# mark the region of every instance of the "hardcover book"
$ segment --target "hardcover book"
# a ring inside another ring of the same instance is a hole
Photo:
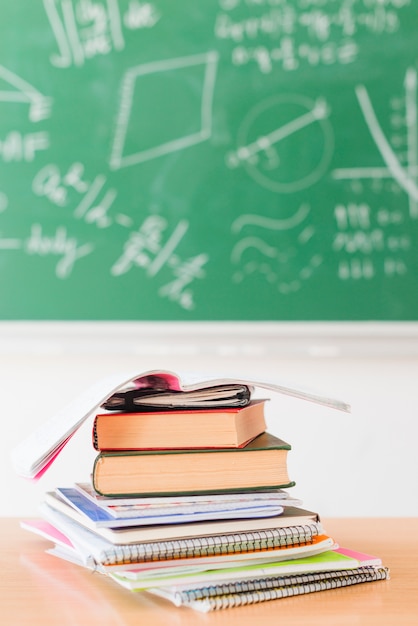
[[[259,388],[313,402],[344,411],[349,412],[351,407],[344,402],[293,386],[266,381],[259,381],[228,377],[222,378],[218,376],[210,377],[197,374],[179,374],[164,370],[152,370],[147,372],[132,374],[119,374],[110,376],[96,383],[49,419],[39,428],[28,436],[12,450],[11,457],[16,473],[28,478],[39,478],[51,465],[72,436],[88,417],[97,412],[100,406],[105,406],[115,394],[137,389],[180,392],[201,391],[211,387],[240,384],[252,388]]]
[[[92,474],[93,485],[98,494],[110,496],[121,495],[167,495],[177,493],[225,492],[251,489],[256,490],[270,487],[285,488],[294,484],[289,477],[287,465],[287,455],[292,446],[269,433],[265,432],[254,439],[243,448],[230,449],[178,449],[102,452],[95,458]]]
[[[264,411],[265,400],[254,400],[244,407],[230,408],[217,408],[198,410],[172,410],[145,412],[98,413],[93,424],[93,445],[98,450],[126,450],[164,448],[232,448],[243,447],[251,440],[266,430]]]

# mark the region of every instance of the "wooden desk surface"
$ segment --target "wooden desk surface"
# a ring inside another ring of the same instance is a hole
[[[1,622],[3,626],[95,626],[166,625],[181,626],[218,626],[239,624],[241,626],[292,625],[351,626],[398,626],[418,624],[418,518],[384,519],[345,519],[323,520],[325,529],[343,546],[378,555],[391,570],[391,580],[358,585],[354,587],[323,592],[204,614],[185,608],[175,608],[169,603],[144,594],[136,594],[123,589],[105,577],[46,554],[45,550],[50,543],[20,528],[17,519],[0,519],[1,565],[0,600]]]

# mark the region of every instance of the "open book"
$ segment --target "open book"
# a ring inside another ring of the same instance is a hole
[[[72,436],[88,417],[117,394],[131,390],[142,390],[161,392],[195,392],[201,390],[206,397],[208,389],[237,385],[252,388],[260,388],[316,403],[347,412],[351,411],[349,405],[339,400],[294,387],[267,381],[262,382],[240,378],[211,378],[196,374],[178,374],[168,371],[154,370],[132,375],[112,375],[98,382],[57,413],[36,431],[30,435],[12,450],[12,462],[16,472],[24,477],[37,479],[47,470]]]

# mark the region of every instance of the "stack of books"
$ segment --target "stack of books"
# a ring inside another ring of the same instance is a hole
[[[287,459],[292,446],[268,432],[265,409],[267,400],[256,398],[253,391],[258,387],[289,394],[347,411],[343,403],[274,384],[232,379],[200,380],[187,385],[174,373],[153,371],[133,378],[109,392],[94,407],[92,438],[96,454],[90,482],[79,483],[47,493],[41,507],[42,519],[26,520],[21,525],[49,539],[55,544],[50,553],[101,572],[129,590],[148,592],[203,612],[389,578],[389,573],[379,558],[340,547],[325,531],[317,513],[303,509],[299,500],[291,498],[287,490],[295,484],[289,476]],[[13,457],[17,471],[25,475],[39,476],[53,460],[89,412],[83,410],[85,401],[98,398],[96,390],[77,403],[78,415],[69,419],[71,407],[46,427],[41,438],[38,433],[15,449]],[[49,446],[32,449],[53,431]]]

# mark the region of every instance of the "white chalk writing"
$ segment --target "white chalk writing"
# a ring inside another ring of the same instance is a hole
[[[360,47],[355,38],[358,33],[366,31],[376,36],[398,32],[400,26],[399,11],[410,3],[410,0],[402,0],[391,2],[384,2],[380,0],[342,0],[335,2],[320,0],[219,0],[220,12],[217,16],[214,27],[215,36],[219,39],[229,41],[234,46],[231,51],[232,64],[238,66],[254,63],[262,73],[271,73],[276,66],[285,71],[293,71],[307,65],[313,66],[353,63],[359,55]],[[244,6],[246,12],[242,16]]]
[[[204,277],[202,267],[208,260],[208,256],[204,253],[183,262],[175,251],[189,227],[187,220],[180,221],[169,237],[164,242],[163,235],[168,226],[167,222],[162,216],[148,216],[137,231],[131,233],[124,247],[123,253],[111,268],[111,275],[119,276],[128,272],[135,266],[144,269],[149,277],[156,276],[166,265],[173,272],[175,279],[158,290],[161,295],[178,302],[184,309],[192,309],[194,305],[192,290],[186,288],[194,279]]]
[[[0,64],[0,79],[5,82],[8,87],[3,86],[0,90],[0,102],[5,102],[22,103],[29,106],[28,116],[30,121],[35,123],[40,121],[49,117],[51,113],[52,99],[43,95],[32,85],[22,78],[5,67]]]
[[[23,161],[30,162],[34,160],[37,152],[46,150],[50,147],[49,136],[47,132],[39,132],[23,134],[18,131],[10,131],[4,138],[0,138],[0,157],[4,162],[19,161]]]
[[[333,250],[336,254],[338,277],[342,280],[358,280],[363,279],[370,280],[380,272],[389,277],[405,274],[408,270],[403,254],[408,252],[412,248],[411,236],[402,230],[398,233],[386,230],[389,225],[400,224],[406,220],[399,211],[390,211],[384,208],[374,212],[367,203],[349,203],[336,205],[334,210],[334,214],[337,230],[333,239]]]
[[[195,279],[204,277],[206,273],[202,269],[209,259],[208,255],[201,254],[182,262],[175,254],[171,257],[169,263],[172,268],[175,279],[171,282],[165,285],[159,289],[159,294],[179,303],[182,308],[189,310],[193,309],[195,305],[192,291],[185,288]]]
[[[35,176],[32,183],[32,189],[36,195],[46,197],[55,205],[61,207],[69,206],[74,200],[73,195],[70,199],[70,191],[75,192],[76,198],[76,205],[73,209],[73,216],[99,228],[108,228],[115,222],[129,228],[132,224],[132,220],[126,215],[119,213],[111,216],[109,212],[117,196],[117,191],[113,187],[106,189],[107,177],[101,174],[96,175],[92,182],[88,181],[85,176],[85,169],[83,164],[77,162],[72,164],[63,175],[56,164],[50,164],[42,168]]]
[[[76,261],[92,252],[94,248],[90,243],[80,245],[75,237],[68,236],[67,229],[61,226],[57,228],[55,234],[51,236],[44,235],[41,224],[36,223],[32,225],[30,237],[25,241],[24,248],[25,252],[31,255],[47,256],[50,255],[61,257],[56,266],[56,276],[61,279],[66,278],[70,275],[74,267]]]
[[[323,263],[322,255],[315,249],[315,228],[307,222],[310,211],[309,205],[301,205],[295,213],[287,218],[266,218],[256,214],[241,215],[232,225],[232,232],[238,234],[243,231],[247,233],[233,247],[231,255],[231,263],[239,267],[233,275],[234,282],[241,283],[251,275],[260,276],[281,294],[285,295],[299,291],[305,282],[311,278],[318,270]],[[278,233],[271,242],[269,235],[272,231]],[[294,262],[296,256],[300,256],[300,264]]]
[[[107,55],[114,51],[119,51],[125,48],[124,28],[134,30],[154,27],[160,19],[160,15],[154,3],[131,0],[125,13],[121,12],[119,0],[107,0],[103,2],[88,0],[43,0],[45,10],[57,43],[59,53],[51,56],[51,64],[59,68],[67,68],[73,65],[80,66],[93,57],[100,55]]]
[[[418,220],[418,74],[412,52],[413,0],[218,0],[189,10],[166,0],[42,0],[32,14],[34,24],[15,59],[5,47],[6,59],[19,74],[0,64],[0,164],[7,164],[0,188],[0,260],[23,256],[28,267],[48,266],[57,279],[67,279],[83,269],[104,271],[112,284],[162,300],[163,315],[175,306],[192,311],[210,273],[209,290],[223,273],[222,291],[231,286],[229,314],[254,287],[276,299],[272,307],[287,298],[286,308],[304,300],[299,291],[313,292],[316,285],[330,277],[329,288],[352,282],[374,294],[393,283],[401,296],[412,284]],[[395,48],[386,74],[381,50],[391,50]],[[41,46],[31,48],[34,37]]]
[[[391,126],[395,125],[397,131],[393,138],[394,141],[390,141],[379,120],[367,88],[363,85],[356,85],[355,91],[359,106],[365,121],[367,129],[385,166],[371,167],[356,167],[338,168],[333,171],[334,178],[340,180],[346,179],[359,181],[367,179],[371,180],[375,190],[379,190],[382,180],[388,179],[393,181],[408,197],[410,218],[418,219],[418,142],[417,73],[413,67],[407,69],[404,83],[405,95],[403,100],[404,104],[396,98],[392,106],[395,113],[391,118]],[[398,148],[405,143],[407,147],[406,155],[400,154]],[[400,125],[404,130],[406,136],[402,136],[399,130]],[[404,111],[400,108],[404,106]]]

